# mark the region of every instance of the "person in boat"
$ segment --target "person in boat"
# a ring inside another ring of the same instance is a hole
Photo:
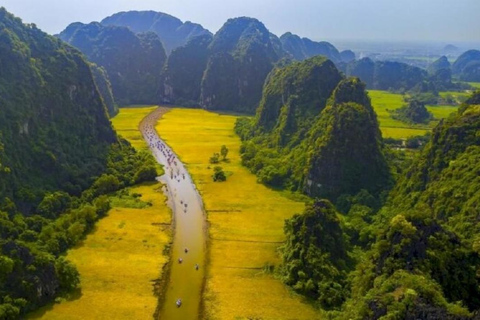
[[[180,307],[182,303],[181,299],[177,299],[176,303],[177,307]]]
[[[199,265],[197,264],[195,264],[195,269],[198,270],[199,270]]]
[[[182,257],[181,259],[180,257],[178,260],[179,263],[182,263],[183,261]]]
[[[188,248],[185,248],[184,251],[186,253],[188,253]]]

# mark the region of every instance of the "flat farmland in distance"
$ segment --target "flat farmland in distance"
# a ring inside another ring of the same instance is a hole
[[[457,111],[457,106],[443,105],[427,105],[427,109],[433,114],[434,118],[429,124],[412,125],[392,118],[391,114],[388,110],[394,110],[402,107],[405,103],[401,94],[391,93],[386,91],[374,90],[369,90],[368,92],[371,99],[372,105],[377,115],[382,135],[385,138],[405,139],[412,136],[423,135],[430,131],[438,123],[440,119],[446,118],[453,112]],[[467,93],[457,92],[452,92],[452,94],[467,95]]]

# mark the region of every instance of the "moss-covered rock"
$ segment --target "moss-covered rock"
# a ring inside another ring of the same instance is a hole
[[[376,116],[371,105],[363,83],[357,78],[342,80],[335,90],[328,107],[323,110],[318,120],[309,132],[308,147],[307,152],[310,156],[307,167],[308,173],[304,182],[304,191],[311,196],[324,197],[335,200],[342,194],[356,195],[362,188],[373,194],[378,194],[389,186],[390,180],[389,169],[382,151],[381,136]]]
[[[206,70],[209,53],[208,47],[212,40],[212,35],[204,35],[193,38],[185,46],[179,47],[172,52],[168,58],[163,74],[163,88],[164,86],[163,98],[167,103],[193,106],[197,105],[200,97],[202,79],[205,68]]]
[[[2,69],[0,76],[0,185],[0,201],[7,197],[16,201],[22,211],[29,211],[31,206],[39,201],[45,191],[63,189],[77,194],[91,183],[90,179],[106,168],[108,146],[117,139],[109,121],[106,109],[95,84],[91,69],[80,52],[57,39],[42,32],[33,25],[26,25],[3,9],[0,9],[0,58]]]
[[[271,34],[262,23],[255,19],[243,17],[234,19],[229,19],[215,35],[209,47],[210,55],[201,86],[201,104],[205,109],[230,110],[253,113],[256,108],[261,97],[263,84],[268,74],[272,69],[275,63],[279,58],[275,43],[271,42]]]
[[[136,34],[126,27],[104,26],[98,23],[91,23],[87,25],[79,23],[73,23],[59,34],[59,38],[76,47],[85,54],[90,61],[104,68],[107,72],[116,102],[120,105],[137,104],[158,104],[161,100],[160,90],[162,69],[166,60],[166,54],[160,39],[153,33]]]

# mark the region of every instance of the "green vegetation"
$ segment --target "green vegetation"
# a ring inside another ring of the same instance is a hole
[[[414,87],[422,83],[427,76],[427,73],[423,70],[419,68],[402,63],[387,61],[378,61],[374,62],[368,58],[364,58],[358,61],[354,61],[347,65],[346,72],[347,76],[355,76],[364,81],[369,89],[399,91],[403,92],[414,89]]]
[[[212,164],[218,164],[220,161],[220,156],[222,157],[222,161],[227,161],[227,156],[229,151],[227,147],[224,145],[223,144],[220,150],[220,153],[216,152],[215,151],[209,161]]]
[[[213,153],[212,158],[211,156],[209,162],[212,164],[218,164],[219,162],[220,154],[218,153]]]
[[[405,96],[398,94],[383,91],[369,90],[369,95],[371,99],[374,110],[377,115],[383,138],[406,139],[410,137],[423,135],[430,131],[438,122],[441,119],[447,118],[451,113],[455,112],[458,108],[457,106],[445,105],[426,105],[427,110],[433,115],[433,119],[427,124],[414,124],[410,122],[405,122],[395,119],[392,116],[396,111],[405,105]],[[467,93],[459,92],[451,92],[452,95],[456,97],[465,97],[466,100]],[[443,92],[439,93],[442,97]]]
[[[227,179],[222,167],[220,166],[215,166],[213,170],[214,170],[214,172],[212,176],[212,178],[214,182],[223,182]]]
[[[253,113],[260,100],[262,92],[262,87],[267,76],[272,69],[274,64],[281,58],[275,48],[274,40],[269,32],[262,23],[255,19],[243,17],[234,19],[229,19],[215,35],[209,47],[210,54],[201,85],[201,105],[207,109],[230,110]]]
[[[321,307],[328,310],[342,305],[348,295],[347,274],[349,262],[346,245],[346,240],[340,225],[338,214],[332,204],[325,200],[320,200],[307,207],[304,214],[294,216],[285,223],[286,244],[281,248],[283,260],[281,268],[282,277],[286,284],[290,285],[298,292],[317,300]]]
[[[223,161],[225,161],[227,157],[229,151],[227,147],[224,145],[222,145],[220,153],[223,159]]]
[[[366,193],[349,199],[349,206],[345,207],[343,200],[337,206],[347,213],[339,219],[333,208],[325,203],[322,210],[311,208],[286,223],[285,230],[288,241],[284,248],[284,262],[286,266],[285,281],[301,292],[316,299],[325,309],[333,306],[324,302],[321,295],[314,295],[318,281],[326,283],[328,303],[336,302],[339,312],[330,314],[333,318],[364,319],[416,319],[420,318],[451,319],[472,319],[474,311],[480,309],[480,281],[478,277],[480,258],[478,247],[480,231],[476,208],[480,200],[479,195],[478,163],[480,152],[478,134],[480,126],[480,92],[477,92],[454,114],[436,127],[426,145],[404,173],[390,194],[386,205],[379,209],[378,202]],[[354,257],[356,264],[354,271],[349,271],[344,257]],[[315,217],[320,220],[321,212],[332,217],[326,222],[315,224]],[[330,257],[315,268],[310,267],[320,261],[323,256]],[[329,236],[329,232],[335,232],[335,236]],[[335,280],[328,285],[330,278]]]
[[[80,23],[73,23],[59,34],[59,38],[77,48],[85,54],[90,61],[104,68],[108,75],[116,102],[121,105],[136,104],[155,104],[160,102],[161,73],[166,59],[165,51],[159,37],[153,33],[136,34],[126,27],[104,26],[98,23],[91,23],[87,25]]]
[[[264,87],[264,93],[254,124],[245,119],[237,122],[236,131],[244,141],[241,150],[243,164],[258,176],[258,180],[271,186],[302,191],[312,196],[326,197],[333,201],[344,194],[354,195],[363,188],[374,194],[378,194],[389,185],[389,172],[383,154],[380,134],[376,117],[362,83],[356,78],[344,80],[332,62],[322,57],[316,57],[275,70]]]
[[[102,98],[106,106],[108,113],[110,117],[114,117],[118,112],[118,107],[113,96],[113,93],[110,81],[107,74],[106,70],[103,68],[91,63],[90,66],[95,83]]]
[[[8,61],[0,76],[0,93],[2,101],[0,116],[1,173],[0,186],[0,277],[0,319],[14,319],[51,301],[60,295],[69,295],[80,286],[78,270],[61,256],[66,250],[78,244],[93,227],[96,221],[107,213],[110,208],[109,198],[105,195],[143,180],[150,179],[153,160],[150,155],[137,153],[125,140],[117,137],[109,122],[105,106],[95,84],[90,67],[78,51],[39,30],[33,25],[25,25],[2,8],[0,14],[3,41],[0,47],[0,59]]]
[[[0,60],[7,61],[0,76],[0,98],[2,107],[0,113],[0,202],[7,206],[13,201],[19,211],[26,214],[32,213],[33,208],[38,205],[47,192],[53,192],[60,189],[78,197],[92,183],[94,178],[104,172],[107,167],[107,158],[111,144],[116,142],[117,138],[110,124],[105,107],[96,88],[90,68],[78,51],[39,30],[35,26],[22,24],[21,20],[0,9],[1,42],[0,49]]]
[[[170,244],[171,211],[165,204],[166,199],[158,183],[150,182],[120,190],[108,196],[111,208],[106,216],[96,223],[93,231],[78,245],[67,251],[66,259],[76,266],[81,280],[81,289],[67,299],[57,299],[57,303],[48,305],[28,315],[27,319],[104,319],[106,314],[113,319],[143,319],[152,318],[159,300],[153,293],[160,288],[157,281],[161,276],[165,265],[168,261],[167,250]],[[111,120],[118,133],[128,137],[137,150],[148,150],[148,146],[143,139],[138,127],[139,122],[155,108],[122,108],[117,116]]]
[[[208,47],[212,40],[212,35],[204,35],[193,38],[185,45],[174,50],[170,55],[167,60],[163,74],[164,82],[164,100],[169,103],[185,106],[198,106],[198,102],[200,98],[202,78],[208,61]]]
[[[136,154],[126,141],[121,141],[110,148],[108,163],[105,173],[96,180],[91,187],[83,192],[81,197],[72,197],[63,192],[47,193],[36,209],[35,214],[25,217],[18,214],[13,207],[1,209],[7,211],[1,213],[2,218],[0,224],[2,232],[1,237],[2,258],[12,262],[15,267],[11,269],[5,270],[5,279],[0,288],[2,294],[4,307],[15,310],[15,315],[7,318],[16,318],[17,316],[49,302],[59,294],[65,294],[78,287],[79,283],[77,269],[61,256],[68,248],[75,246],[85,235],[91,231],[96,220],[104,216],[110,208],[109,199],[104,195],[135,183],[134,176],[132,169],[153,160],[141,154]],[[24,279],[36,279],[35,284]],[[41,296],[36,292],[42,292]]]
[[[428,123],[434,116],[426,109],[425,104],[417,100],[410,100],[406,106],[397,109],[392,112],[392,118],[398,120],[408,123],[412,123],[416,124],[421,123]]]

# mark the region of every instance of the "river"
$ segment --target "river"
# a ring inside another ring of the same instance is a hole
[[[160,138],[155,130],[155,126],[158,120],[168,109],[158,108],[142,120],[140,127],[143,136],[156,160],[164,167],[165,173],[159,180],[166,185],[167,190],[168,202],[173,211],[174,231],[173,243],[170,253],[171,257],[168,280],[160,308],[159,319],[166,320],[180,319],[186,320],[199,318],[201,297],[205,275],[206,239],[206,220],[202,200],[188,172],[170,147]],[[182,302],[180,308],[175,304],[179,298]],[[179,259],[183,260],[180,264]]]

